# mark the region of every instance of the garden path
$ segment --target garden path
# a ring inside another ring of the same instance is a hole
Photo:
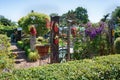
[[[25,68],[35,67],[43,65],[50,63],[50,57],[48,56],[42,59],[43,60],[38,60],[35,62],[30,62],[27,58],[25,54],[25,51],[24,51],[20,49],[16,46],[16,43],[11,43],[11,49],[13,54],[17,56],[16,57],[14,61],[15,61],[15,64],[14,65],[16,69]]]

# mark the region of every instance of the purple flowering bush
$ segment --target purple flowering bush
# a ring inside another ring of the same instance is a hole
[[[91,38],[89,39],[94,39],[96,36],[101,34],[104,29],[105,25],[104,21],[103,23],[102,21],[99,25],[99,27],[93,27],[92,24],[88,23],[87,26],[86,31],[85,29],[85,34]]]
[[[89,23],[88,23],[86,27],[85,34],[87,38],[86,43],[88,43],[87,48],[89,49],[88,52],[89,54],[98,55],[105,55],[107,52],[108,43],[107,36],[107,32],[108,32],[105,27],[107,26],[104,22],[100,22],[97,26],[96,24],[95,26]]]
[[[109,42],[107,35],[108,37],[108,32],[106,27],[108,26],[103,22],[98,23],[100,24],[93,24],[89,22],[88,22],[85,27],[86,28],[84,32],[85,36],[83,40],[83,36],[82,34],[78,34],[78,35],[74,44],[74,58],[77,59],[85,58],[89,58],[100,55],[105,55],[109,53],[109,47],[108,40]]]

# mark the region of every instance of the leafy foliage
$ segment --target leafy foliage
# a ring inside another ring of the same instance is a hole
[[[74,54],[73,54],[75,59],[87,58],[91,58],[95,56],[101,55],[105,55],[109,54],[109,44],[107,36],[108,36],[107,33],[107,31],[105,27],[106,27],[105,23],[101,22],[103,23],[98,24],[94,24],[94,26],[90,23],[87,24],[85,31],[79,31],[79,35],[78,33],[77,36],[74,42]]]
[[[120,54],[120,37],[116,38],[115,43],[114,41],[115,51],[116,53]]]
[[[0,30],[12,30],[18,27],[16,26],[8,26],[0,25]]]
[[[1,15],[0,16],[0,24],[6,26],[16,26],[16,23],[11,21],[11,20],[8,19]]]
[[[115,22],[116,24],[120,23],[119,21],[120,15],[120,6],[116,8],[112,13],[112,18]]]
[[[24,42],[22,41],[17,41],[17,46],[22,49],[24,48]]]
[[[75,10],[76,18],[77,18],[79,23],[87,23],[89,21],[88,18],[87,10],[86,9],[81,7],[77,7]],[[79,22],[80,21],[82,22]]]
[[[48,15],[47,17],[47,15],[35,12],[31,12],[33,13],[30,13],[27,15],[21,18],[18,22],[19,26],[23,28],[23,30],[27,33],[29,33],[29,28],[31,24],[35,24],[37,32],[37,35],[39,35],[43,36],[44,35],[49,31],[46,26],[46,18],[50,19]]]
[[[115,33],[114,36],[115,34],[115,39],[118,37],[120,37],[120,26],[116,26],[115,29]]]
[[[1,71],[2,70],[6,68],[12,68],[13,64],[13,60],[12,57],[10,58],[11,53],[10,52],[10,47],[9,49],[10,45],[10,42],[9,44],[8,37],[5,35],[1,35],[0,33],[0,73]]]
[[[108,55],[110,56],[96,57],[98,58],[88,59],[81,60],[66,62],[68,63],[56,64],[49,65],[38,67],[37,67],[26,69],[15,70],[11,73],[4,73],[0,74],[0,79],[3,80],[7,80],[5,79],[12,80],[18,80],[16,79],[23,80],[119,80],[120,78],[120,55]]]
[[[13,33],[14,29],[18,28],[16,27],[18,26],[9,26],[1,25],[0,23],[0,34],[7,34],[7,35],[9,38],[12,33]]]
[[[36,46],[38,46],[42,45],[43,46],[49,44],[49,39],[45,39],[44,37],[40,36],[39,35],[37,39],[36,37]]]
[[[66,25],[67,23],[67,19],[71,19],[75,21],[79,24],[86,23],[89,21],[87,11],[85,8],[81,7],[77,7],[75,10],[74,12],[74,10],[70,10],[66,13],[61,16],[60,21],[62,25]]]
[[[28,59],[31,61],[37,61],[39,59],[39,55],[37,51],[32,51],[34,52],[31,51],[28,55]]]
[[[27,57],[30,61],[34,61],[38,60],[40,56],[39,55],[36,49],[36,51],[31,51],[29,43],[30,43],[28,38],[25,38],[21,41],[17,41],[17,46],[20,48],[25,50],[25,53]]]

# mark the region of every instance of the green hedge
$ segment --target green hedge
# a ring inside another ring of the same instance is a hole
[[[38,67],[31,68],[27,69],[14,70],[13,72],[9,73],[4,73],[0,74],[0,80],[120,80],[120,55],[118,54],[116,55],[112,55],[100,57],[95,58],[91,59],[86,59],[82,60],[72,61],[65,63],[58,64],[54,64]]]

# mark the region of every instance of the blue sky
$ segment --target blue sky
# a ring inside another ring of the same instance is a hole
[[[89,17],[89,18],[91,21],[92,22],[98,22],[103,16],[104,15],[108,13],[110,13],[118,6],[120,6],[120,0],[0,0],[0,15],[2,15],[9,19],[11,19],[13,21],[17,21],[22,17],[26,15],[32,10],[34,10],[36,12],[44,13],[50,15],[48,14],[55,13],[59,13],[57,14],[62,15],[64,13],[68,12],[68,10],[76,10],[74,9],[78,7],[83,7],[87,9]]]

